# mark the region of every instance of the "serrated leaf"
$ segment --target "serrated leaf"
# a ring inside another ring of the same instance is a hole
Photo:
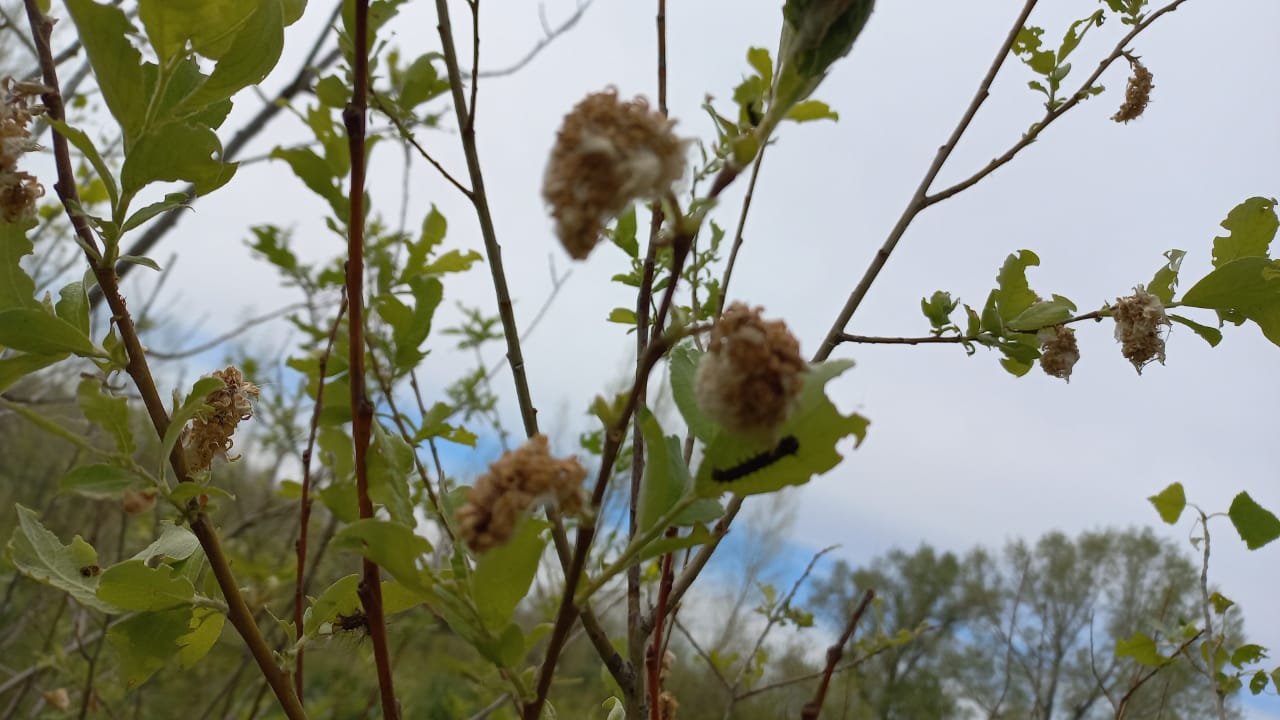
[[[1173,321],[1188,327],[1194,332],[1208,343],[1213,348],[1222,341],[1222,333],[1218,329],[1197,323],[1183,316],[1173,313],[1169,313],[1168,317]]]
[[[426,555],[432,551],[431,543],[425,538],[416,534],[406,525],[391,521],[370,518],[355,521],[335,534],[332,543],[336,549],[361,555],[374,562],[407,587],[420,592],[429,592],[431,579],[426,566]]]
[[[1187,291],[1181,302],[1189,306],[1217,310],[1221,316],[1240,315],[1257,323],[1264,334],[1272,343],[1280,345],[1280,279],[1277,275],[1280,264],[1265,257],[1243,257],[1223,264],[1203,278]]]
[[[1244,257],[1267,256],[1269,246],[1275,236],[1280,223],[1275,210],[1276,200],[1272,198],[1254,197],[1241,203],[1231,210],[1220,226],[1229,231],[1229,235],[1215,237],[1213,247],[1213,264],[1216,269],[1230,262]]]
[[[1036,254],[1029,250],[1021,250],[1008,256],[997,276],[998,287],[994,292],[995,304],[1003,321],[1007,323],[1037,302],[1039,298],[1029,287],[1026,277],[1026,268],[1040,265],[1040,260]]]
[[[95,499],[119,498],[127,490],[139,488],[146,480],[134,472],[115,466],[100,463],[76,467],[61,478],[59,482],[59,491],[72,493]]]
[[[47,355],[63,353],[72,353],[86,357],[102,355],[95,348],[91,339],[77,327],[42,308],[16,307],[0,311],[0,346],[29,353]]]
[[[1154,640],[1141,632],[1136,632],[1129,640],[1121,639],[1117,640],[1115,655],[1119,658],[1130,657],[1140,664],[1150,667],[1160,667],[1168,662],[1168,658],[1160,654]]]
[[[1280,536],[1280,521],[1273,513],[1257,504],[1246,492],[1241,492],[1233,500],[1228,512],[1229,518],[1249,550],[1255,550],[1268,544]]]
[[[1172,302],[1178,278],[1180,267],[1185,255],[1184,250],[1172,249],[1163,253],[1167,260],[1166,264],[1159,269],[1146,287],[1147,291],[1159,298],[1163,304],[1167,306]]]
[[[193,611],[189,606],[164,611],[144,613],[133,616],[113,625],[107,632],[107,640],[119,657],[119,672],[127,687],[134,688],[145,682],[156,672],[166,666],[172,657],[182,650],[181,639],[190,634]]]
[[[99,577],[95,574],[82,572],[84,566],[96,563],[96,552],[77,535],[71,544],[63,545],[54,534],[41,524],[35,512],[21,505],[16,505],[18,523],[14,530],[8,546],[9,557],[18,571],[34,580],[67,592],[81,604],[109,614],[118,613],[120,609],[98,598],[96,592]]]
[[[1180,482],[1174,482],[1159,493],[1148,498],[1159,514],[1162,520],[1168,524],[1175,524],[1178,520],[1186,505],[1185,490]]]
[[[173,567],[163,563],[152,569],[144,560],[129,560],[110,567],[102,573],[97,591],[98,598],[124,610],[147,611],[158,611],[189,604],[194,596],[195,590],[191,582],[184,577],[174,576]]]
[[[472,594],[484,626],[496,631],[510,622],[516,606],[526,596],[537,570],[546,542],[541,533],[550,525],[535,518],[526,518],[509,541],[488,550],[478,557],[472,577]]]
[[[636,413],[636,420],[642,432],[648,456],[642,481],[636,519],[638,532],[644,533],[653,527],[691,488],[690,473],[683,459],[680,440],[675,436],[665,436],[657,420],[647,407],[641,406]]]
[[[852,434],[860,444],[869,422],[859,414],[843,415],[826,396],[825,387],[828,382],[852,366],[852,360],[826,362],[812,366],[804,376],[804,386],[795,409],[778,430],[776,441],[764,443],[743,438],[721,431],[708,442],[696,478],[696,490],[701,497],[717,497],[727,490],[742,495],[772,492],[787,486],[807,483],[812,476],[824,473],[838,465],[842,457],[836,449],[837,442]]]

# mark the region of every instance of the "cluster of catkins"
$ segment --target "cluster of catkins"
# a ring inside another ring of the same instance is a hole
[[[1166,355],[1165,333],[1172,324],[1160,299],[1139,284],[1132,295],[1117,299],[1110,312],[1115,322],[1115,338],[1121,345],[1122,354],[1140,374],[1144,367],[1154,361],[1164,363]],[[1063,325],[1041,330],[1038,336],[1041,342],[1041,367],[1047,374],[1067,380],[1080,356],[1074,330]]]
[[[1116,113],[1111,119],[1119,123],[1125,123],[1138,118],[1144,113],[1150,100],[1151,91],[1154,87],[1152,74],[1136,57],[1126,56],[1132,68],[1132,74],[1127,83],[1125,101]]]
[[[31,135],[29,124],[39,109],[31,106],[31,97],[43,91],[43,87],[15,81],[11,78],[4,78],[0,83],[0,222],[13,223],[29,218],[34,214],[36,201],[44,194],[44,190],[35,177],[29,173],[18,169],[18,163],[24,154],[40,149]]]
[[[232,365],[223,370],[215,371],[212,375],[224,381],[224,386],[208,394],[203,401],[210,409],[196,418],[182,431],[181,440],[189,472],[196,473],[209,470],[216,455],[232,460],[239,459],[227,456],[233,445],[232,436],[240,422],[251,418],[253,410],[251,403],[259,397],[260,391],[259,386],[245,380],[240,370]]]
[[[480,477],[469,492],[467,501],[457,512],[459,536],[476,552],[483,552],[510,540],[526,513],[538,504],[553,503],[564,513],[575,514],[582,510],[582,485],[588,473],[576,458],[558,459],[550,454],[547,436],[538,433],[519,448],[507,452],[491,465],[488,473]]]

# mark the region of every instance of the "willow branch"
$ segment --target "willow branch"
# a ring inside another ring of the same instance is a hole
[[[367,458],[372,434],[373,408],[366,387],[364,325],[364,246],[366,150],[366,125],[368,109],[369,35],[368,22],[369,0],[355,0],[355,12],[353,62],[353,95],[343,113],[351,158],[346,289],[349,308],[349,373],[357,496],[360,519],[374,518],[373,502],[369,494]],[[383,717],[389,720],[400,720],[400,709],[394,693],[393,679],[382,600],[380,571],[376,563],[366,557],[362,561],[362,579],[358,587],[358,594],[366,614],[375,662]]]
[[[316,396],[309,428],[307,445],[302,456],[303,471],[299,507],[299,535],[295,545],[297,558],[294,606],[295,640],[299,641],[296,653],[295,688],[299,697],[304,696],[304,647],[300,642],[304,635],[304,604],[306,580],[306,559],[308,550],[309,523],[313,499],[310,495],[311,483],[311,463],[318,431],[319,419],[322,411],[326,371],[340,325],[347,308],[347,300],[344,294],[331,327],[325,348],[318,361]]]
[[[67,139],[54,130],[52,140],[58,180],[54,186],[110,310],[128,359],[125,369],[136,386],[157,436],[163,438],[170,426],[170,419],[147,362],[145,351],[119,288],[119,281],[114,268],[104,262],[101,250],[85,216],[72,208],[80,208],[80,201]],[[239,589],[238,584],[214,527],[205,512],[193,511],[190,527],[200,543],[228,606],[228,618],[249,648],[265,679],[290,720],[300,720],[306,716],[286,673],[278,665]],[[50,43],[53,22],[40,11],[36,0],[24,0],[34,40],[39,52],[43,81],[50,91],[42,96],[49,118],[65,121],[65,111]],[[170,454],[170,463],[180,483],[192,481],[181,447],[175,447]]]
[[[875,596],[874,590],[868,589],[863,596],[861,601],[851,615],[839,639],[828,648],[826,656],[826,665],[818,688],[812,700],[802,708],[801,720],[817,720],[820,714],[831,679],[837,665],[843,656],[843,648],[850,640],[863,614]]]
[[[893,337],[857,335],[839,332],[836,337],[838,343],[843,342],[865,344],[917,345],[928,344],[980,344],[984,336],[989,338],[990,334],[964,335],[935,335],[915,337]],[[1017,332],[1034,333],[1042,329],[1091,320],[1100,322],[1104,317],[1111,317],[1111,310],[1098,310],[1069,318],[1058,323],[1054,323],[1040,328],[1029,328]]]

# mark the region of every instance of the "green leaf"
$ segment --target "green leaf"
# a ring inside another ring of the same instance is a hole
[[[608,231],[608,235],[612,242],[626,253],[631,259],[639,259],[639,245],[637,237],[637,224],[635,208],[633,204],[621,215],[617,219],[613,228]]]
[[[199,542],[195,535],[185,527],[174,525],[166,521],[161,526],[162,530],[160,536],[148,546],[134,555],[131,559],[152,562],[150,563],[184,560],[192,556],[199,548]]]
[[[1183,485],[1179,482],[1174,482],[1159,493],[1148,498],[1159,514],[1162,520],[1168,524],[1175,524],[1178,520],[1186,505],[1186,500]]]
[[[1242,668],[1247,664],[1257,663],[1266,658],[1267,654],[1266,648],[1256,644],[1246,644],[1238,647],[1232,652],[1230,662],[1237,668]]]
[[[223,614],[207,607],[198,607],[193,610],[188,633],[178,638],[177,643],[180,648],[177,660],[179,669],[190,668],[207,655],[219,638],[224,627],[226,618]]]
[[[995,291],[995,301],[1001,318],[1008,323],[1039,300],[1036,294],[1030,290],[1025,273],[1027,267],[1040,265],[1040,260],[1036,254],[1029,250],[1022,250],[1008,256],[997,276],[998,287]]]
[[[158,263],[149,257],[125,254],[118,257],[117,262],[135,265],[147,268],[160,273],[161,269]]]
[[[193,612],[190,606],[163,611],[138,614],[113,625],[107,632],[107,640],[119,657],[120,662],[118,670],[127,687],[134,688],[145,682],[156,672],[167,665],[170,659],[184,648],[180,641],[190,633]]]
[[[376,421],[373,425],[373,440],[368,458],[368,488],[370,499],[383,505],[394,520],[411,528],[416,526],[413,503],[410,496],[409,475],[414,466],[414,450],[400,436],[391,433]]]
[[[701,411],[696,399],[696,376],[701,354],[691,343],[684,343],[673,349],[669,354],[670,383],[674,400],[690,432],[700,440],[709,441],[718,431],[718,425]]]
[[[101,351],[96,350],[89,336],[74,325],[41,308],[17,307],[0,311],[0,346],[29,353],[49,355],[68,352],[83,356],[101,356]]]
[[[231,97],[241,89],[262,82],[279,60],[284,44],[284,16],[279,0],[268,0],[264,2],[247,2],[243,0],[221,0],[251,7],[252,13],[236,31],[233,39],[224,53],[217,57],[218,61],[207,81],[182,103],[184,108],[197,109]],[[171,8],[182,3],[171,0],[159,0],[158,4]]]
[[[217,60],[228,54],[232,49],[235,38],[250,21],[258,4],[255,0],[140,0],[138,11],[152,45],[163,63],[185,54],[189,42],[193,51],[207,58]],[[268,4],[279,4],[272,0]]]
[[[638,531],[643,533],[652,528],[691,488],[691,479],[688,467],[684,463],[680,440],[675,436],[665,436],[657,420],[647,407],[641,406],[636,413],[636,420],[642,432],[648,456],[642,481],[636,519]]]
[[[690,528],[690,533],[673,537],[663,537],[644,546],[636,558],[636,562],[639,563],[680,550],[705,544],[712,541],[712,536],[709,530],[703,525],[695,525]]]
[[[349,615],[360,606],[357,593],[361,575],[352,574],[339,579],[323,591],[319,597],[313,599],[304,619],[304,634],[309,637],[314,637],[323,624],[335,622],[339,614]]]
[[[408,282],[416,303],[406,321],[393,328],[393,338],[396,344],[395,357],[395,364],[398,369],[407,371],[417,366],[425,355],[418,349],[430,334],[434,314],[443,296],[443,285],[436,277],[411,277]]]
[[[1225,613],[1229,608],[1235,605],[1235,602],[1215,590],[1208,599],[1216,614],[1221,615]]]
[[[616,307],[608,314],[607,321],[632,326],[636,325],[637,319],[636,313],[633,310],[623,307]]]
[[[483,256],[474,250],[451,250],[441,255],[436,259],[422,268],[422,273],[439,274],[463,272],[468,270],[477,262],[483,262]]]
[[[484,626],[496,630],[511,622],[515,607],[527,595],[538,568],[546,542],[541,532],[550,526],[546,522],[533,518],[526,518],[509,541],[490,549],[478,557],[472,579],[472,594]]]
[[[34,280],[19,266],[23,256],[33,254],[33,245],[26,235],[27,231],[38,223],[35,219],[14,223],[0,223],[0,310],[15,308],[34,308],[39,306],[39,302],[34,298],[35,288]]]
[[[57,537],[41,524],[35,512],[21,505],[17,505],[18,524],[14,530],[8,546],[9,557],[18,571],[34,580],[67,592],[80,604],[107,613],[119,613],[119,609],[98,598],[96,592],[99,579],[97,574],[85,571],[85,567],[96,564],[97,553],[77,535],[69,545],[62,545]]]
[[[1172,249],[1163,253],[1168,262],[1156,272],[1153,278],[1147,286],[1147,291],[1159,298],[1163,304],[1168,305],[1173,301],[1174,291],[1177,285],[1179,269],[1185,255],[1184,250]]]
[[[59,491],[73,493],[86,497],[96,499],[119,498],[127,490],[139,488],[146,480],[134,472],[116,466],[103,464],[93,464],[76,467],[61,478],[59,482]]]
[[[958,301],[953,299],[950,293],[942,291],[936,291],[928,298],[921,298],[921,311],[929,321],[932,327],[937,330],[951,324],[950,315],[958,305]]]
[[[1263,670],[1258,670],[1252,675],[1249,685],[1251,694],[1258,695],[1266,689],[1269,679],[1268,674]]]
[[[234,494],[224,489],[192,481],[194,482],[179,482],[167,496],[171,502],[184,505],[191,500],[202,495],[220,497],[235,500]]]
[[[231,179],[237,168],[237,163],[221,162],[222,146],[215,132],[209,127],[176,120],[150,130],[138,139],[127,155],[121,173],[123,192],[131,196],[149,184],[158,181],[186,181],[192,183],[196,196],[202,196],[222,186]]]
[[[1249,550],[1255,550],[1268,544],[1280,536],[1280,520],[1272,513],[1259,505],[1245,492],[1241,492],[1233,500],[1228,512],[1229,518]]]
[[[136,448],[129,422],[128,401],[122,397],[116,397],[106,394],[101,381],[93,379],[84,379],[77,388],[77,400],[85,418],[102,428],[112,437],[119,452],[126,456],[132,456]]]
[[[141,55],[128,39],[136,34],[136,30],[119,7],[101,4],[88,0],[67,0],[66,6],[77,26],[78,36],[92,65],[98,86],[109,109],[124,131],[126,153],[138,136],[143,124],[147,106],[147,85],[144,75]]]
[[[82,153],[92,166],[106,189],[113,209],[118,205],[120,191],[115,177],[88,136],[83,132],[70,126],[62,121],[46,117],[46,119],[53,128],[67,139],[69,143]]]
[[[67,358],[68,354],[64,353],[50,355],[18,353],[0,359],[0,392],[7,390],[24,377]]]
[[[271,152],[271,158],[283,160],[288,163],[295,176],[302,180],[305,185],[315,193],[327,201],[337,220],[343,223],[347,222],[350,210],[347,196],[338,186],[329,164],[312,150],[308,148],[282,148],[278,147]],[[406,267],[413,267],[412,260],[414,256],[411,251]]]
[[[796,408],[778,431],[776,441],[767,444],[721,432],[708,442],[697,476],[696,486],[699,496],[715,498],[727,490],[740,495],[772,492],[787,486],[807,483],[812,476],[824,473],[838,465],[842,457],[835,447],[839,441],[852,434],[860,444],[869,422],[858,414],[844,416],[825,395],[825,385],[853,365],[850,360],[827,362],[812,366],[804,376],[804,385]]]
[[[1230,317],[1236,313],[1257,323],[1266,337],[1275,344],[1280,345],[1280,276],[1280,264],[1265,257],[1243,257],[1223,264],[1195,284],[1182,299],[1183,305],[1218,310],[1221,316]]]
[[[786,118],[799,123],[827,119],[834,121],[839,121],[839,114],[832,110],[826,103],[816,100],[807,100],[797,104],[787,113]]]
[[[748,62],[751,66],[761,78],[765,87],[769,87],[772,85],[773,61],[768,50],[764,48],[752,47],[748,49],[747,58]]]
[[[1170,659],[1160,654],[1154,640],[1141,632],[1135,632],[1130,640],[1118,639],[1115,654],[1117,658],[1130,657],[1140,664],[1150,667],[1162,667]]]
[[[1241,203],[1231,210],[1220,226],[1229,231],[1229,235],[1215,237],[1213,249],[1213,266],[1219,268],[1234,260],[1246,257],[1267,256],[1270,243],[1274,238],[1280,223],[1275,210],[1276,200],[1272,198],[1254,197]]]
[[[440,95],[450,88],[448,80],[440,77],[434,62],[443,56],[437,52],[428,52],[414,60],[405,70],[399,95],[397,100],[401,108],[409,110]]]
[[[1213,348],[1222,341],[1222,333],[1218,329],[1197,323],[1183,316],[1173,313],[1169,313],[1169,318],[1173,321],[1188,327],[1205,340]]]
[[[431,577],[426,565],[426,555],[432,551],[431,543],[425,538],[416,534],[406,525],[392,521],[373,519],[361,519],[352,523],[338,532],[332,542],[336,549],[359,554],[376,563],[402,584],[415,591],[430,592]]]
[[[129,560],[110,567],[102,573],[97,591],[98,598],[126,610],[145,611],[163,610],[190,603],[195,593],[193,584],[184,577],[174,575],[173,568],[163,562],[153,569],[141,560]]]
[[[1008,320],[1007,325],[1010,329],[1029,332],[1060,324],[1071,317],[1076,308],[1074,304],[1064,298],[1055,295],[1055,300],[1035,302],[1016,316]]]
[[[87,336],[90,332],[89,304],[84,282],[74,281],[60,289],[60,298],[55,306],[55,314],[60,318],[78,329]]]
[[[133,213],[124,223],[121,228],[121,233],[126,232],[140,226],[157,215],[179,207],[189,208],[190,201],[186,193],[182,192],[167,193],[163,200],[148,205]],[[159,270],[158,265],[152,269]],[[153,266],[155,261],[149,261]]]

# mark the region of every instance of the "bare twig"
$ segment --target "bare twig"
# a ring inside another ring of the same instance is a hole
[[[309,427],[307,444],[302,456],[303,473],[299,503],[299,522],[298,537],[295,545],[297,558],[294,605],[295,640],[301,641],[304,635],[304,614],[308,533],[312,502],[310,494],[311,484],[311,465],[318,429],[320,415],[322,411],[325,380],[328,363],[347,305],[347,300],[344,294],[334,318],[325,348],[318,360],[316,396]],[[299,641],[296,653],[295,678],[295,688],[300,699],[304,694],[304,648]]]
[[[802,720],[817,720],[822,708],[830,681],[836,667],[843,655],[843,648],[849,642],[861,617],[875,596],[874,589],[868,589],[864,594],[862,600],[851,615],[839,639],[828,648],[826,658],[826,665],[818,688],[815,692],[813,699],[802,708],[801,716]]]
[[[837,333],[837,342],[845,342],[861,344],[886,344],[909,345],[932,344],[965,344],[976,343],[980,342],[981,335],[936,335],[916,337],[889,337],[856,335],[845,333]],[[1052,327],[1091,320],[1098,321],[1111,316],[1110,310],[1103,309],[1082,314],[1044,327]],[[1034,333],[1043,328],[1034,328],[1018,331],[1026,333]]]
[[[364,251],[366,144],[365,134],[368,109],[369,35],[368,24],[369,0],[356,0],[354,13],[353,86],[352,99],[343,111],[351,162],[349,195],[348,256],[346,275],[346,294],[349,312],[349,373],[357,496],[360,519],[374,518],[373,502],[369,494],[367,457],[372,435],[373,407],[366,388],[364,325]],[[378,565],[366,557],[362,559],[362,579],[358,587],[358,594],[367,617],[367,625],[373,649],[383,716],[389,720],[400,720],[400,709],[395,697],[382,600],[380,571]]]
[[[120,292],[118,277],[113,268],[103,262],[103,256],[86,218],[79,210],[79,196],[67,139],[54,131],[52,137],[58,180],[55,187],[110,309],[128,359],[126,369],[138,390],[153,426],[159,437],[164,437],[171,422],[147,363],[146,355],[130,313]],[[286,673],[279,668],[240,590],[218,536],[207,515],[202,512],[192,512],[191,529],[200,542],[228,605],[228,618],[250,648],[266,681],[278,699],[287,717],[293,720],[304,718],[305,714]],[[24,0],[34,40],[39,52],[44,84],[52,89],[43,98],[49,117],[56,120],[65,120],[65,111],[49,41],[53,22],[40,11],[36,0]],[[170,455],[170,462],[179,481],[191,481],[184,454],[179,446]]]
[[[545,6],[540,3],[539,8],[540,16],[543,21],[543,36],[527,53],[514,63],[501,68],[490,70],[482,70],[477,73],[473,68],[463,73],[473,78],[492,78],[513,75],[521,70],[554,41],[574,27],[583,16],[594,0],[581,0],[576,10],[562,23],[558,26],[553,28],[547,24],[544,16]]]
[[[248,330],[261,324],[307,307],[307,303],[295,303],[249,319],[234,328],[203,343],[182,350],[165,352],[149,350],[149,356],[162,360],[172,360],[188,358],[218,347],[229,341],[234,339]]]

